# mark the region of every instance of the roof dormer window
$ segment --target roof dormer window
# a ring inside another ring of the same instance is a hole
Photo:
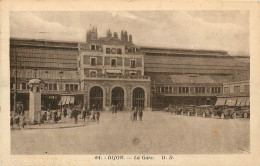
[[[96,45],[92,44],[91,46],[91,50],[96,50]]]
[[[106,54],[110,54],[110,50],[111,52],[110,48],[106,48]]]

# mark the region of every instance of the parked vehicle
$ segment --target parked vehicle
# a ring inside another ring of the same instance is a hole
[[[228,118],[232,118],[233,112],[234,114],[234,109],[233,109],[227,105],[217,105],[217,107],[216,105],[212,111],[212,113],[211,117],[214,118],[215,116],[219,116],[221,119]]]
[[[250,117],[250,111],[249,106],[234,106],[236,107],[232,107],[228,109],[232,109],[232,117],[233,119],[237,117],[241,117],[246,118]]]
[[[177,106],[175,110],[175,114],[178,115],[182,115],[183,111],[183,106]]]
[[[174,107],[173,105],[172,107],[171,103],[169,106],[164,109],[164,112],[172,112],[172,111]]]
[[[208,105],[200,105],[202,106],[198,106],[195,112],[195,116],[201,116],[205,118],[206,117],[210,117],[212,115],[213,107],[214,106]]]
[[[187,105],[185,106],[184,106],[181,114],[183,115],[192,116],[190,115],[195,115],[196,111],[196,107],[198,106],[194,105]]]

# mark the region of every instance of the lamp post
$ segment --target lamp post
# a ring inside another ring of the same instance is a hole
[[[63,72],[61,68],[61,72],[60,70],[59,74],[61,82],[60,87],[60,94],[61,98],[59,99],[63,98],[62,97],[62,91],[63,87],[62,82],[62,78],[64,73]],[[62,105],[61,100],[60,101],[60,110],[62,113]]]

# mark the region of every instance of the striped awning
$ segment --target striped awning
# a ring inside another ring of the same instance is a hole
[[[221,105],[225,105],[226,102],[226,98],[217,98],[216,105],[215,103],[216,106]]]
[[[246,106],[250,106],[250,99],[248,97],[245,104]]]
[[[59,104],[60,106],[60,104],[65,105],[70,104],[74,104],[75,97],[73,96],[62,96],[60,101]]]
[[[237,100],[237,98],[227,98],[226,105],[231,106],[236,106]]]

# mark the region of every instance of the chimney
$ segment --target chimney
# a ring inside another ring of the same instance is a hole
[[[121,40],[124,41],[124,31],[122,29],[121,34]]]
[[[118,35],[117,32],[114,32],[114,38],[118,39]]]
[[[132,42],[132,35],[130,33],[129,38],[129,42]]]
[[[107,32],[107,37],[112,37],[112,35],[109,29]]]
[[[127,32],[126,30],[124,33],[124,41],[128,41],[128,37]]]

